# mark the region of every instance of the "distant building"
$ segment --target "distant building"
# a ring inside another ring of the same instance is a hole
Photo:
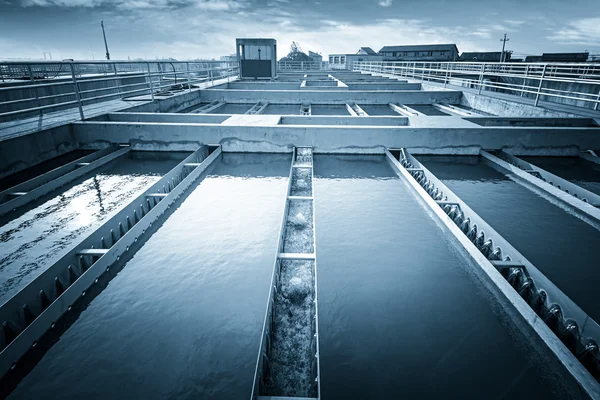
[[[232,55],[222,56],[219,59],[219,61],[233,62],[237,62],[237,55],[235,54],[230,54]]]
[[[313,62],[317,63],[321,63],[322,61],[322,55],[311,51],[309,49],[309,53],[308,55],[311,59],[312,57]]]
[[[378,55],[372,48],[368,47],[361,47],[357,53],[357,55]]]
[[[527,63],[531,63],[542,62],[542,56],[535,56],[529,55],[531,56],[526,56],[525,61]]]
[[[527,56],[525,60],[527,62],[544,62],[567,63],[571,62],[576,63],[584,63],[588,60],[589,54],[588,52],[584,52],[580,53],[544,53],[540,56]]]
[[[585,63],[589,56],[589,52],[583,52],[581,53],[543,53],[541,59],[542,57],[542,62],[578,62]]]
[[[454,44],[432,44],[430,45],[416,45],[394,46],[385,46],[380,50],[378,54],[384,57],[385,60],[394,61],[454,61],[458,60],[458,47]]]
[[[464,52],[459,56],[459,61],[478,62],[500,62],[502,52]],[[506,51],[505,51],[506,61],[511,61],[511,53]]]
[[[361,47],[356,54],[329,54],[329,67],[336,69],[351,69],[354,62],[361,61],[382,61],[384,57],[374,52],[371,48],[367,47]]]

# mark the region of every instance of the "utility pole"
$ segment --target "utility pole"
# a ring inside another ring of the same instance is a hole
[[[109,60],[110,60],[110,56],[107,43],[104,26],[103,21],[104,20],[101,20],[101,24],[103,35],[106,52],[106,59]]]
[[[505,62],[506,57],[505,56],[505,43],[511,39],[507,38],[507,34],[505,32],[503,40],[502,38],[499,40],[503,42],[502,49],[502,51],[500,61],[501,63]]]

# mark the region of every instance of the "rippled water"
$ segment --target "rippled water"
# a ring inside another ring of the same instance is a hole
[[[12,398],[54,399],[244,399],[250,396],[254,372],[283,212],[291,156],[225,154],[212,171],[127,264],[109,285],[89,306],[13,393]]]
[[[134,153],[120,158],[56,191],[45,196],[12,214],[0,217],[0,303],[5,301],[25,286],[57,260],[77,242],[117,211],[142,190],[156,181],[184,158],[186,153],[165,154],[153,153]]]
[[[600,195],[600,165],[591,162],[579,157],[519,157],[560,177],[580,186],[596,194]]]
[[[431,156],[418,159],[488,223],[594,319],[600,322],[600,298],[597,294],[600,283],[600,271],[597,267],[597,250],[600,246],[600,232],[589,225],[498,172],[478,158],[465,157],[443,158]]]
[[[315,201],[321,378],[323,399],[467,398],[474,399],[552,398],[548,384],[540,378],[539,366],[531,366],[491,309],[490,302],[461,267],[464,262],[445,240],[442,232],[381,157],[353,157],[315,156]]]

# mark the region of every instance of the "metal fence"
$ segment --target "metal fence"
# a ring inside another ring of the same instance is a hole
[[[328,62],[325,61],[321,62],[312,62],[290,61],[278,61],[277,64],[277,69],[279,72],[292,71],[309,71],[326,70],[330,70],[330,66]]]
[[[237,62],[209,61],[172,62],[168,61],[139,62],[121,61],[74,61],[72,62],[8,62],[0,63],[0,120],[19,118],[77,107],[81,118],[84,119],[84,105],[118,99],[129,99],[144,95],[150,95],[149,100],[172,95],[178,92],[189,91],[203,84],[217,80],[237,76],[239,70]]]
[[[600,101],[600,63],[575,64],[567,63],[488,63],[466,62],[410,62],[362,61],[353,63],[353,71],[387,74],[440,83],[445,86],[449,84],[478,89],[480,94],[482,90],[498,92],[533,98],[536,107],[541,100],[561,103],[598,110]]]

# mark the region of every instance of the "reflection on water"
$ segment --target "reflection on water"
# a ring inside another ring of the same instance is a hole
[[[597,250],[600,246],[600,232],[571,214],[556,206],[495,170],[482,161],[474,164],[470,160],[465,164],[462,157],[455,157],[451,160],[441,160],[434,156],[418,157],[421,162],[522,254],[530,261],[596,321],[600,321],[600,298],[597,294],[597,289],[600,284],[600,271],[597,267]]]
[[[13,393],[12,398],[54,399],[242,399],[250,396],[254,371],[283,212],[291,156],[224,154],[213,170],[133,257],[101,294],[87,308]]]
[[[98,226],[142,190],[156,181],[185,157],[186,153],[166,154],[138,154],[134,153],[112,162],[92,174],[88,174],[63,188],[39,199],[26,207],[17,210],[18,214],[0,217],[0,298],[0,302],[4,302],[26,285],[69,250],[74,243]]]
[[[487,298],[461,267],[463,260],[454,254],[452,246],[444,240],[443,234],[402,182],[395,176],[382,157],[352,157],[315,156],[315,207],[317,244],[320,352],[322,395],[324,399],[392,399],[399,398],[440,399],[554,398],[540,377],[539,365],[531,366],[491,309],[492,300]]]

